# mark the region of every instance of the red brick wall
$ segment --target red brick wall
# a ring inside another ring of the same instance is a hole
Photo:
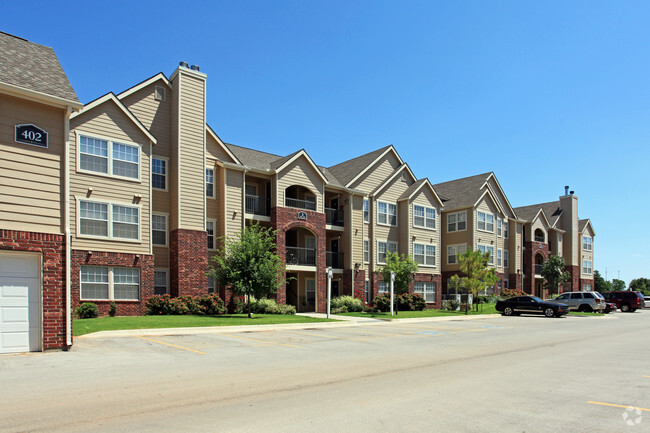
[[[434,303],[427,302],[427,308],[441,308],[442,302],[442,276],[439,274],[430,274],[416,273],[414,277],[414,281],[410,286],[409,293],[414,293],[414,282],[432,282],[436,283],[436,299]]]
[[[520,274],[510,274],[509,277],[509,287],[510,289],[519,290],[523,290],[522,283],[522,275]]]
[[[577,290],[582,291],[583,289],[583,285],[585,284],[589,284],[591,285],[591,289],[592,291],[595,290],[594,285],[594,280],[592,279],[580,279],[579,282],[579,289]]]
[[[548,244],[544,243],[534,242],[525,242],[525,248],[523,256],[523,269],[522,271],[526,277],[523,281],[523,285],[522,290],[528,293],[535,294],[535,259],[538,254],[542,254],[544,258],[544,261],[547,261],[550,255]],[[542,248],[538,248],[541,243]]]
[[[356,298],[360,299],[365,302],[365,270],[360,270],[356,271],[352,269],[344,269],[343,278],[343,289],[342,294],[346,295],[350,295]]]
[[[140,268],[140,300],[116,300],[117,316],[125,316],[144,315],[146,311],[145,301],[154,294],[154,260],[152,255],[140,255],[128,253],[121,253],[94,251],[89,255],[87,250],[71,250],[71,297],[73,310],[84,302],[80,297],[80,266],[99,266]],[[101,316],[107,315],[110,307],[110,300],[89,300],[97,305]]]
[[[63,235],[7,230],[0,230],[0,250],[23,251],[40,253],[42,258],[42,295],[43,317],[43,349],[66,348],[66,335],[65,328],[66,324],[65,273],[65,239]]]
[[[580,270],[579,266],[570,266],[570,265],[565,268],[569,273],[571,277],[569,281],[568,281],[571,285],[571,291],[579,291],[583,289],[581,289],[580,280]],[[593,289],[593,284],[592,287]]]
[[[170,296],[183,296],[187,295],[196,296],[207,294],[208,290],[208,279],[205,274],[208,268],[207,232],[182,229],[175,229],[170,234]]]

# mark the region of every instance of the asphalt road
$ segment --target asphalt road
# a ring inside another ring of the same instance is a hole
[[[409,321],[324,328],[291,329],[240,333],[232,332],[195,335],[77,339],[71,352],[0,356],[0,432],[264,432],[650,432],[650,310],[594,318],[491,317],[485,319],[417,322]]]

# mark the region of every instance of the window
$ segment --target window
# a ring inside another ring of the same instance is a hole
[[[435,256],[436,250],[435,245],[413,244],[413,250],[414,260],[417,264],[422,265],[431,266],[435,266],[436,260]]]
[[[480,230],[490,232],[494,232],[494,215],[479,211],[477,213],[477,229]]]
[[[139,268],[129,268],[90,266],[82,266],[80,270],[81,294],[81,299],[88,300],[138,300],[140,288],[140,272]]]
[[[461,231],[466,230],[466,210],[461,212],[447,214],[447,218],[448,228],[448,232]]]
[[[498,218],[497,221],[497,233],[498,237],[501,237],[502,235],[503,220],[500,218]]]
[[[503,280],[503,288],[505,289],[509,289],[509,281],[507,280]]]
[[[215,293],[215,280],[213,276],[212,275],[208,275],[208,293]]]
[[[583,260],[583,274],[592,274],[592,261],[590,260]]]
[[[436,302],[436,282],[414,282],[414,292],[420,294],[424,298],[427,303],[431,303]]]
[[[369,222],[369,201],[368,199],[364,199],[363,202],[363,221],[365,222]]]
[[[306,300],[308,304],[313,305],[315,304],[316,294],[316,290],[315,279],[307,279],[305,280],[306,286]]]
[[[467,248],[466,244],[460,244],[456,245],[448,245],[447,264],[455,264],[459,263],[458,256],[463,254],[466,252]]]
[[[583,236],[583,250],[591,251],[592,249],[592,238],[587,236]]]
[[[111,175],[133,179],[140,179],[140,149],[138,145],[121,143],[99,138],[79,135],[79,170]]]
[[[365,263],[368,263],[369,261],[370,256],[369,247],[369,240],[364,240],[363,243],[363,259]]]
[[[395,253],[397,250],[397,243],[393,242],[386,242],[378,241],[377,260],[380,263],[385,263],[386,259],[387,252]]]
[[[583,284],[583,291],[591,291],[592,289],[592,285],[590,284]]]
[[[168,287],[167,270],[154,270],[154,294],[159,295],[168,294]]]
[[[414,205],[414,218],[413,225],[419,227],[424,227],[430,229],[436,229],[436,209],[417,205]]]
[[[502,262],[503,250],[501,249],[497,249],[497,266],[500,267],[502,266]]]
[[[487,252],[491,253],[490,254],[488,261],[489,266],[494,264],[494,247],[485,245],[478,244],[478,248],[477,249],[483,254]]]
[[[166,182],[167,168],[167,160],[156,157],[152,157],[152,188],[166,190],[167,188]]]
[[[209,197],[213,198],[214,196],[214,170],[212,169],[207,168],[205,169],[206,177],[206,196]]]
[[[84,200],[80,200],[79,205],[79,217],[78,234],[84,236],[91,236],[133,240],[139,240],[139,208],[137,207],[105,203]]]
[[[378,202],[378,214],[377,212],[378,223],[381,224],[395,226],[397,225],[397,209],[396,205],[384,202]]]
[[[152,227],[152,243],[155,245],[160,245],[167,246],[167,216],[160,214],[152,214],[152,219],[151,223]]]
[[[380,281],[378,283],[378,294],[380,295],[385,294],[390,292],[390,282]]]
[[[509,266],[509,250],[504,250],[503,263],[504,268],[508,268]]]
[[[509,238],[509,224],[507,220],[505,220],[503,225],[504,235],[505,238]]]
[[[365,282],[365,302],[368,303],[370,302],[370,282],[371,281],[367,280]]]
[[[214,250],[215,248],[215,226],[216,224],[214,220],[206,220],[207,241],[207,245],[209,250]]]

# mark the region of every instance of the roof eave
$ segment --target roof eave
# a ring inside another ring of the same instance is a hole
[[[63,98],[14,85],[7,83],[0,83],[0,92],[6,94],[35,102],[41,103],[59,108],[64,108],[71,107],[73,111],[77,111],[83,108],[83,104],[78,101]]]

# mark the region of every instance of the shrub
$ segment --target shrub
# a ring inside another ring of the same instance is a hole
[[[199,311],[198,314],[203,315],[218,315],[225,314],[226,310],[223,300],[216,294],[212,294],[202,295],[195,298],[195,300],[199,307]]]
[[[151,297],[146,300],[146,315],[170,315],[170,307],[171,297],[166,294],[163,295],[155,295]]]
[[[184,304],[187,310],[187,313],[178,313],[181,314],[185,314],[196,315],[200,314],[200,310],[201,310],[199,305],[196,301],[194,297],[187,295],[176,298],[178,302]],[[182,307],[180,308],[184,311]]]
[[[77,317],[80,319],[93,318],[97,318],[99,315],[99,310],[96,304],[87,302],[76,308],[75,312]]]
[[[113,301],[111,301],[109,305],[109,308],[108,313],[110,317],[115,317],[117,310],[117,306],[115,302]]]
[[[184,315],[189,314],[189,309],[184,299],[180,298],[171,298],[168,305],[168,315]]]
[[[344,305],[343,306],[335,307],[336,308],[331,308],[331,314],[339,314],[346,313],[348,312],[348,308]]]
[[[245,301],[245,297],[241,297],[233,296],[230,301],[229,308],[228,306],[228,311],[233,314],[240,314],[246,312],[247,312]]]
[[[251,303],[251,312],[258,314],[285,314],[292,315],[296,313],[296,309],[294,306],[285,304],[277,304],[274,299],[263,298]]]
[[[444,310],[455,311],[460,307],[460,302],[455,300],[445,300],[443,303],[443,308]]]
[[[388,294],[384,294],[376,297],[373,301],[374,307],[380,312],[385,312],[390,311],[390,295]]]
[[[499,297],[503,299],[506,299],[517,296],[522,296],[526,295],[526,293],[520,290],[512,289],[502,289],[500,293]]]
[[[343,312],[359,312],[363,311],[364,306],[362,300],[351,296],[339,296],[331,299],[331,310],[345,308],[346,311],[340,311]]]
[[[418,293],[414,293],[410,296],[412,296],[411,307],[411,311],[422,311],[426,309],[426,301],[423,296]]]
[[[286,304],[278,304],[278,306],[280,310],[280,314],[291,315],[295,315],[296,313],[296,307],[292,305]]]

